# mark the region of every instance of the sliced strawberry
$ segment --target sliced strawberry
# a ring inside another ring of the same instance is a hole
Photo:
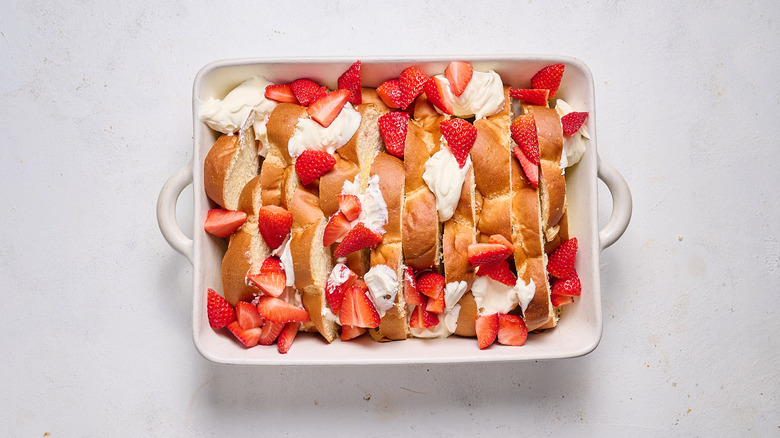
[[[417,289],[414,273],[411,267],[407,266],[405,267],[404,278],[405,285],[404,290],[404,297],[406,304],[413,305],[425,305],[425,300],[422,296]]]
[[[484,349],[493,344],[497,336],[499,323],[497,312],[489,315],[483,315],[478,317],[475,325],[477,337],[480,349]]]
[[[311,101],[312,102],[313,102],[328,95],[330,93],[329,92],[326,86],[321,86],[316,93]]]
[[[354,339],[360,336],[365,333],[366,333],[367,329],[362,327],[357,327],[349,325],[342,325],[342,330],[340,339],[343,341]]]
[[[432,297],[428,298],[425,308],[426,311],[437,315],[443,313],[445,309],[445,291],[443,287],[440,292],[436,297]]]
[[[358,222],[344,237],[341,243],[334,252],[334,256],[337,258],[345,256],[355,251],[365,248],[372,247],[382,242],[382,236],[366,227],[362,222]]]
[[[351,95],[350,96],[349,102],[354,105],[358,105],[362,103],[361,65],[360,61],[357,61],[349,67],[337,80],[338,85],[338,89],[344,89],[350,91]]]
[[[261,273],[276,272],[280,273],[284,273],[284,268],[281,261],[278,257],[274,256],[269,256],[264,260],[260,270]]]
[[[572,112],[567,114],[561,118],[561,121],[564,135],[570,136],[577,132],[581,127],[587,118],[588,116],[588,112]]]
[[[279,102],[298,104],[299,103],[292,89],[290,84],[272,85],[267,86],[264,93],[266,98],[272,100]]]
[[[450,150],[457,161],[460,168],[463,168],[468,158],[471,149],[476,139],[477,131],[475,127],[465,120],[458,118],[453,118],[441,122],[439,126]]]
[[[550,256],[549,255],[547,270],[549,274],[556,278],[565,280],[571,277],[574,273],[574,265],[576,257],[576,253],[578,248],[578,242],[576,238],[572,238],[562,243]]]
[[[290,347],[294,340],[300,328],[301,324],[300,322],[292,322],[284,325],[283,329],[279,335],[277,341],[277,345],[279,353],[284,354],[288,352]]]
[[[263,272],[253,275],[246,275],[247,280],[249,280],[250,284],[260,290],[263,294],[274,297],[278,297],[285,291],[287,278],[284,272]]]
[[[258,298],[257,307],[260,314],[266,321],[281,323],[296,322],[305,322],[309,320],[309,314],[305,309],[300,308],[281,299],[269,296],[262,296]]]
[[[234,321],[227,326],[230,332],[245,346],[249,348],[257,346],[262,333],[262,329],[258,327],[244,329],[239,325],[238,321]]]
[[[353,285],[357,277],[356,273],[340,262],[334,268],[337,277],[342,278],[346,277],[346,279],[343,283],[338,284],[329,277],[326,282],[325,293],[325,297],[328,304],[333,313],[337,315],[339,313],[345,292],[349,288]]]
[[[444,82],[432,77],[424,84],[424,91],[428,99],[433,105],[446,114],[452,115],[454,111],[451,102],[444,97],[446,95],[443,90],[446,86]]]
[[[497,339],[498,343],[505,345],[518,346],[524,345],[528,335],[528,330],[523,320],[518,315],[502,314],[498,314],[498,326]]]
[[[399,158],[403,159],[408,128],[408,124],[410,119],[409,113],[401,111],[395,111],[386,113],[378,119],[378,123],[380,134],[389,153]]]
[[[265,322],[255,306],[248,302],[243,301],[239,301],[236,306],[236,319],[243,330],[259,327]]]
[[[505,245],[508,248],[513,252],[514,251],[514,247],[513,245],[507,238],[500,234],[494,234],[494,235],[489,236],[488,243],[496,243]]]
[[[299,104],[303,106],[306,106],[313,102],[320,88],[320,85],[310,79],[304,79],[306,78],[293,81],[290,85],[292,91]]]
[[[531,80],[532,87],[535,89],[546,89],[550,90],[549,98],[552,99],[554,98],[560,85],[562,76],[565,68],[564,64],[553,64],[542,69],[533,76]]]
[[[538,187],[539,179],[539,164],[535,164],[530,161],[525,155],[522,150],[519,146],[514,146],[513,149],[514,154],[518,160],[523,170],[526,177],[529,181],[534,187]]]
[[[265,241],[271,249],[275,249],[281,246],[287,236],[290,232],[292,221],[292,213],[281,207],[273,205],[261,206],[258,212],[258,228],[260,233]]]
[[[295,169],[303,185],[308,185],[315,181],[334,167],[336,162],[335,158],[330,154],[324,151],[307,149],[298,157],[295,163]]]
[[[214,329],[220,329],[227,326],[232,322],[236,320],[236,313],[234,308],[230,305],[228,301],[211,288],[209,288],[207,294],[207,313],[210,326]]]
[[[487,276],[508,286],[515,286],[517,279],[510,269],[509,264],[506,260],[502,260],[493,264],[480,266],[477,272],[477,276]]]
[[[511,97],[528,103],[533,105],[546,106],[549,98],[550,90],[546,89],[522,89],[510,88],[510,95]]]
[[[540,164],[540,153],[536,123],[533,114],[523,114],[514,119],[510,127],[511,137],[521,149],[525,155],[533,164]]]
[[[439,319],[437,314],[429,312],[425,309],[427,305],[423,304],[415,307],[410,318],[410,327],[417,328],[428,328],[433,327],[439,324]]]
[[[323,238],[323,246],[325,247],[329,246],[335,242],[342,240],[352,228],[350,222],[343,213],[340,211],[331,216],[325,228]]]
[[[277,339],[284,328],[286,324],[285,323],[281,323],[266,321],[262,327],[257,330],[261,330],[258,342],[258,344],[263,345],[272,345]]]
[[[383,83],[377,88],[377,92],[380,98],[385,104],[387,106],[392,109],[396,109],[400,108],[402,101],[402,96],[401,83],[399,79],[391,79]]]
[[[350,100],[351,92],[345,89],[341,89],[332,92],[310,103],[307,109],[308,114],[323,127],[328,127],[336,118],[340,113],[345,105]]]
[[[478,243],[468,245],[468,261],[474,266],[492,265],[493,264],[506,259],[512,253],[511,249],[502,244],[494,243]]]
[[[337,197],[338,199],[339,209],[344,215],[348,221],[352,221],[358,219],[362,209],[360,201],[358,197],[354,195],[338,195]]]
[[[399,77],[401,93],[400,109],[406,109],[424,90],[424,85],[429,80],[428,76],[416,67],[409,67],[402,71]]]
[[[455,96],[460,96],[463,92],[473,76],[473,68],[472,63],[460,61],[454,61],[449,64],[444,73],[449,83],[450,89]]]
[[[247,216],[245,212],[241,211],[236,211],[221,209],[210,209],[204,224],[204,229],[211,234],[223,238],[228,237],[245,223]]]
[[[576,269],[574,269],[572,275],[568,278],[564,280],[556,279],[551,283],[551,294],[576,297],[574,296],[581,296],[581,282],[577,274]]]
[[[554,307],[560,307],[574,302],[574,297],[561,295],[552,294],[550,297],[551,298],[551,302]]]
[[[416,281],[418,291],[424,295],[431,298],[435,298],[445,291],[445,277],[438,273],[430,271],[426,271],[418,275]]]
[[[343,324],[366,328],[375,328],[379,326],[380,318],[374,304],[359,285],[353,285],[346,291],[339,313],[339,321]]]

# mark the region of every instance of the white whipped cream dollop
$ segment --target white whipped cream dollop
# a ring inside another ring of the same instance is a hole
[[[591,139],[584,123],[578,131],[571,136],[564,136],[564,150],[561,159],[561,168],[564,169],[578,163],[584,154],[586,149],[586,142]],[[572,107],[568,103],[561,99],[557,99],[555,109],[559,116],[562,117],[574,111]]]
[[[399,284],[396,272],[388,266],[379,264],[373,267],[364,275],[364,280],[369,290],[371,298],[378,312],[380,317],[384,317],[387,311],[394,306]]]
[[[446,309],[452,309],[461,299],[468,289],[468,283],[465,281],[459,281],[457,282],[452,282],[446,283],[445,288],[445,305]]]
[[[439,151],[434,154],[426,163],[423,178],[431,192],[433,192],[436,198],[439,221],[443,222],[449,220],[452,216],[457,205],[465,179],[467,173],[472,164],[470,155],[462,169],[460,168],[458,162],[446,144],[446,140],[442,137],[442,145]]]
[[[339,286],[345,283],[349,277],[350,270],[344,263],[338,262],[340,263],[335,264],[326,282]]]
[[[255,76],[243,82],[232,90],[222,99],[209,98],[205,101],[199,101],[198,106],[199,116],[203,122],[216,131],[231,135],[240,129],[249,116],[250,111],[254,109],[255,113],[253,126],[255,131],[256,139],[265,140],[265,122],[269,114],[275,107],[277,103],[265,98],[265,88],[272,83],[263,78]]]
[[[505,98],[503,84],[500,76],[493,69],[486,72],[474,71],[471,79],[460,96],[456,96],[451,92],[448,81],[444,75],[436,75],[436,78],[442,81],[446,85],[442,88],[444,94],[443,98],[451,102],[453,108],[454,116],[464,118],[474,117],[480,119],[497,113],[503,109]]]
[[[288,146],[289,155],[294,158],[298,157],[306,149],[325,151],[331,154],[348,142],[359,128],[361,119],[360,113],[353,108],[351,104],[347,103],[336,118],[328,127],[324,127],[314,120],[309,118],[300,118],[297,122],[293,136],[289,139]]]
[[[335,315],[332,311],[329,306],[322,306],[321,315],[324,319],[333,322],[341,326],[339,318],[336,314]]]
[[[450,309],[446,310],[438,316],[439,322],[436,326],[428,328],[418,328],[410,327],[410,330],[413,336],[419,338],[444,338],[450,336],[456,330],[459,314],[461,307],[458,303]]]
[[[346,180],[343,184],[341,194],[358,196],[361,206],[361,211],[358,218],[351,223],[354,225],[358,222],[362,222],[369,229],[379,234],[384,234],[384,226],[389,222],[389,216],[386,203],[382,195],[379,185],[379,176],[375,175],[371,176],[368,181],[368,185],[364,193],[360,193],[359,175],[356,175],[353,181]]]
[[[472,285],[471,290],[475,300],[479,315],[488,315],[494,313],[508,313],[520,303],[524,312],[533,297],[535,293],[535,287],[532,280],[527,286],[522,279],[517,279],[515,286],[509,286],[485,276],[476,279]]]
[[[534,281],[530,278],[528,285],[520,278],[518,278],[515,286],[513,289],[519,298],[519,302],[521,309],[524,315],[529,304],[535,296],[536,288]]]
[[[285,272],[286,278],[286,286],[294,286],[295,280],[294,267],[290,245],[290,237],[289,234],[282,245],[272,251],[272,255],[279,257]]]

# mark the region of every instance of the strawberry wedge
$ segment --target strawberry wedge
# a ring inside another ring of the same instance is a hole
[[[350,100],[351,92],[346,89],[339,89],[311,103],[307,109],[308,114],[323,127],[328,127],[337,117],[345,105]]]
[[[207,217],[204,223],[204,229],[211,234],[223,238],[228,237],[244,224],[247,217],[246,213],[242,211],[236,211],[221,209],[212,209],[207,213]]]
[[[257,309],[261,316],[267,321],[278,323],[299,322],[305,322],[309,320],[309,313],[304,309],[296,306],[278,298],[267,296],[262,296],[258,298]]]

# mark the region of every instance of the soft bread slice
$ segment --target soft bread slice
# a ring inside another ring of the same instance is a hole
[[[230,210],[236,210],[238,206],[238,199],[242,190],[249,180],[255,177],[258,173],[260,162],[252,128],[248,127],[239,131],[237,135],[221,135],[211,148],[204,161],[204,186],[207,196],[221,207]]]

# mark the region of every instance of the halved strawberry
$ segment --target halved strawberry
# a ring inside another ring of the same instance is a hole
[[[343,213],[339,211],[332,215],[325,228],[323,236],[323,246],[326,247],[338,241],[343,239],[352,228],[350,222]]]
[[[428,99],[433,105],[446,114],[453,115],[453,110],[452,103],[445,99],[445,94],[443,91],[446,86],[444,82],[432,76],[424,85],[424,91]]]
[[[477,276],[487,276],[508,286],[515,286],[517,279],[510,269],[509,264],[507,260],[502,260],[493,264],[480,266],[477,272]]]
[[[565,68],[564,64],[555,64],[543,68],[532,77],[531,82],[533,89],[546,89],[550,90],[549,98],[552,99],[554,98],[560,85],[561,79]]]
[[[510,127],[511,137],[520,148],[526,157],[534,164],[540,164],[540,153],[536,123],[533,114],[525,114],[519,116],[513,120]]]
[[[428,328],[433,327],[439,324],[439,319],[437,314],[429,312],[425,309],[426,305],[424,304],[415,307],[410,317],[410,322],[409,320],[410,327],[417,328]]]
[[[471,149],[476,139],[477,131],[473,125],[465,120],[458,118],[453,118],[448,120],[442,121],[439,125],[443,136],[446,140],[449,148],[458,163],[460,168],[463,168],[467,161]]]
[[[392,79],[382,83],[377,89],[377,92],[380,98],[385,104],[387,106],[392,109],[399,109],[402,102],[402,98],[401,83],[399,79]]]
[[[281,261],[278,257],[274,256],[268,256],[263,262],[260,271],[262,273],[273,272],[284,273],[284,268]]]
[[[287,278],[285,272],[260,272],[262,273],[252,275],[247,274],[245,279],[249,280],[250,284],[260,290],[263,294],[274,297],[278,297],[285,291]]]
[[[298,104],[299,103],[292,89],[290,84],[281,84],[277,85],[273,84],[267,86],[264,94],[267,99],[273,100],[279,102]]]
[[[512,253],[511,249],[502,244],[494,243],[477,243],[468,245],[468,261],[474,266],[492,265],[493,264],[506,259]]]
[[[425,308],[426,311],[437,315],[443,313],[445,309],[445,291],[443,287],[437,296],[428,298]]]
[[[533,105],[546,106],[549,98],[550,90],[546,89],[524,89],[510,88],[510,95],[511,97],[528,103]]]
[[[354,195],[338,195],[337,198],[338,198],[339,210],[343,213],[345,217],[348,221],[352,221],[358,219],[362,209],[360,201],[358,197]]]
[[[333,313],[337,315],[339,313],[345,292],[349,288],[353,285],[357,277],[356,273],[340,262],[334,268],[338,277],[346,277],[346,280],[342,284],[337,284],[329,277],[326,282],[325,293],[325,297],[328,304]]]
[[[497,339],[498,343],[505,345],[518,346],[524,345],[528,335],[528,330],[523,320],[518,315],[504,314],[498,314],[498,326]]]
[[[277,345],[279,353],[284,354],[288,352],[290,347],[294,340],[300,328],[301,324],[300,322],[292,322],[284,325],[282,330],[277,339]]]
[[[243,330],[259,327],[265,322],[255,306],[248,302],[243,301],[239,301],[236,306],[236,319]]]
[[[581,296],[582,285],[575,268],[572,275],[568,278],[564,280],[558,279],[554,279],[551,285],[551,294],[567,296]]]
[[[343,324],[366,328],[375,328],[379,326],[380,318],[378,313],[373,303],[360,286],[356,284],[347,289],[339,313],[339,321]]]
[[[210,209],[204,224],[204,229],[211,234],[223,238],[228,237],[245,223],[247,217],[246,212],[221,209]]]
[[[290,232],[292,221],[292,213],[282,207],[273,205],[261,206],[258,212],[258,228],[260,233],[265,241],[271,249],[275,249],[281,246],[287,236]]]
[[[578,244],[577,238],[572,238],[562,243],[550,256],[549,255],[547,270],[553,277],[564,280],[570,278],[574,273],[574,266]]]
[[[357,327],[349,325],[342,325],[342,330],[340,338],[341,341],[345,341],[357,338],[363,334],[366,333],[367,329],[362,327]]]
[[[318,90],[311,101],[312,102],[313,102],[328,95],[329,93],[327,87],[323,85]]]
[[[336,160],[332,155],[324,151],[307,149],[298,157],[295,163],[295,169],[303,185],[310,184],[329,171],[335,166]]]
[[[409,113],[401,111],[393,111],[385,114],[378,119],[378,123],[380,134],[389,153],[395,156],[403,159],[408,128],[408,124],[410,119]]]
[[[450,89],[455,96],[460,96],[463,92],[473,76],[473,67],[471,63],[462,61],[453,61],[446,68],[444,74],[449,83]]]
[[[574,297],[568,296],[563,295],[551,294],[550,299],[551,297],[551,302],[554,307],[560,307],[574,302]]]
[[[418,275],[416,280],[417,290],[424,295],[431,298],[435,298],[444,292],[446,281],[444,276],[436,272],[427,271]]]
[[[228,326],[232,322],[236,320],[236,314],[235,310],[226,299],[210,288],[207,290],[207,314],[210,326],[214,329],[220,329]]]
[[[588,117],[588,112],[572,112],[567,114],[561,118],[561,121],[564,135],[570,136],[577,132]]]
[[[303,106],[306,106],[313,102],[320,88],[320,85],[310,79],[305,78],[293,81],[290,85],[292,91],[299,104]]]
[[[266,321],[262,327],[257,330],[261,330],[258,341],[258,344],[267,346],[273,344],[277,339],[284,328],[286,324],[285,323],[281,323]]]
[[[483,315],[478,317],[475,325],[477,337],[480,349],[484,349],[493,344],[497,336],[499,323],[497,312],[489,315]]]
[[[404,290],[404,297],[406,304],[413,305],[425,305],[425,300],[422,296],[417,289],[414,273],[412,268],[408,266],[405,267],[404,278],[405,285]]]
[[[262,329],[258,327],[244,329],[239,325],[238,321],[234,321],[227,326],[230,332],[247,348],[257,346],[262,333]]]
[[[305,322],[309,320],[309,314],[305,309],[300,308],[281,299],[269,296],[262,296],[258,298],[257,308],[261,316],[267,321],[279,323],[298,322]]]
[[[525,175],[528,180],[534,187],[538,187],[539,179],[539,164],[533,164],[525,155],[519,146],[514,146],[513,151],[515,156],[518,160],[523,170]]]
[[[355,251],[365,248],[372,247],[382,242],[382,236],[366,227],[362,222],[358,222],[343,238],[341,243],[334,252],[334,256],[337,258],[345,256]]]
[[[349,102],[354,105],[358,105],[362,103],[361,67],[360,61],[356,61],[337,79],[338,89],[344,89],[350,91],[351,95],[350,96]]]
[[[345,105],[350,100],[351,92],[345,89],[341,89],[332,92],[325,96],[320,98],[315,101],[311,102],[307,109],[308,114],[323,127],[328,127],[336,118],[340,113]]]
[[[423,92],[424,84],[429,80],[428,76],[416,67],[408,67],[402,71],[399,77],[401,93],[400,109],[405,109]]]
[[[514,251],[514,247],[513,245],[507,238],[500,234],[494,234],[489,237],[488,242],[489,243],[496,243],[505,245],[508,248],[513,252]]]

